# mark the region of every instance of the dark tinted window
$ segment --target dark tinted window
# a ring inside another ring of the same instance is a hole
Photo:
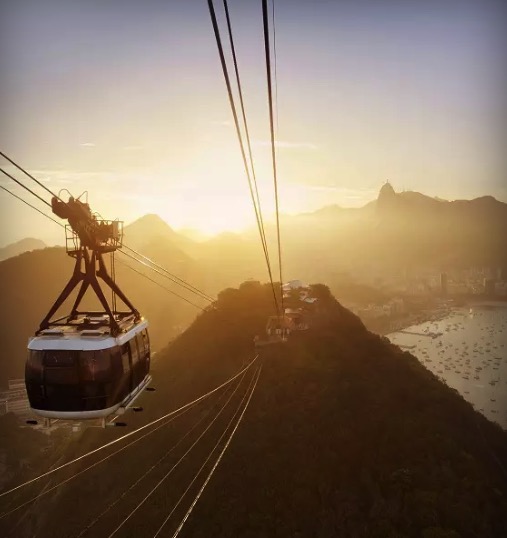
[[[140,358],[142,358],[146,356],[146,352],[143,340],[142,333],[138,333],[136,336],[137,347],[138,347]]]
[[[139,359],[139,355],[137,347],[136,339],[135,337],[129,342],[131,347],[132,363],[135,364]]]
[[[76,354],[77,352],[73,351],[63,350],[45,350],[43,353],[43,362],[44,366],[51,367],[75,366]]]
[[[43,352],[39,351],[29,350],[28,357],[25,369],[26,380],[41,383],[42,381],[42,375],[43,367],[42,369],[43,359]]]
[[[48,367],[44,369],[44,379],[47,384],[52,384],[73,385],[79,383],[79,377],[77,369],[74,367]]]
[[[79,361],[82,379],[84,381],[93,381],[98,379],[102,379],[109,374],[111,367],[111,349],[104,349],[106,350],[84,351],[79,352]]]
[[[146,329],[144,330],[143,331],[143,339],[145,343],[145,348],[147,353],[149,353],[150,349],[150,342],[149,333],[147,329]]]
[[[121,350],[122,358],[122,362],[123,370],[124,372],[128,372],[130,368],[129,357],[129,344],[127,343],[122,346]]]
[[[38,371],[42,371],[43,353],[42,351],[29,350],[29,352],[27,361],[27,365],[31,370]]]

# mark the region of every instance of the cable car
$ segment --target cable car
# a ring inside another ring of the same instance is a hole
[[[122,222],[99,220],[91,213],[88,204],[72,198],[66,203],[59,198],[52,201],[53,212],[62,218],[67,218],[66,235],[67,254],[76,260],[74,271],[69,281],[41,323],[39,329],[28,342],[28,357],[25,368],[25,381],[30,407],[35,414],[48,419],[80,420],[101,418],[104,422],[106,417],[129,406],[150,382],[150,344],[147,321],[142,317],[122,291],[106,269],[103,257],[105,253],[114,253],[122,244]],[[103,311],[83,312],[78,310],[85,293],[90,287],[103,307]],[[79,290],[70,314],[53,320],[53,316],[79,284]],[[114,293],[111,307],[100,285],[98,278]],[[117,295],[128,309],[120,312],[116,307]]]
[[[256,346],[263,346],[278,343],[286,342],[293,326],[289,318],[285,316],[269,316],[266,326],[266,335],[264,338],[256,337],[254,341]]]
[[[118,408],[127,406],[149,382],[150,350],[147,320],[123,319],[119,324],[123,331],[119,336],[113,337],[103,318],[80,315],[76,320],[76,324],[43,330],[28,342],[29,354],[25,370],[25,380],[30,406],[35,414],[50,419],[89,419],[106,417],[116,412]],[[86,329],[91,324],[96,328]]]

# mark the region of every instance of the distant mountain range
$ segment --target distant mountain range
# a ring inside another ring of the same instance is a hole
[[[38,239],[32,238],[26,238],[21,240],[14,243],[8,245],[0,249],[0,261],[4,260],[11,257],[16,256],[25,252],[45,248],[46,244],[42,241]]]
[[[396,193],[390,184],[382,186],[378,199],[361,208],[350,209],[330,206],[311,213],[281,217],[282,250],[285,280],[296,278],[309,282],[324,281],[333,289],[343,289],[343,274],[356,275],[365,270],[396,270],[407,267],[432,266],[441,269],[474,265],[507,266],[507,205],[488,196],[473,200],[443,201],[414,192]],[[198,242],[176,232],[157,215],[146,215],[125,228],[124,243],[136,251],[146,255],[176,275],[211,295],[251,278],[266,281],[268,276],[257,231],[251,230],[240,234],[225,233],[206,241]],[[0,262],[0,296],[2,300],[1,321],[3,344],[0,353],[0,386],[9,376],[21,376],[27,338],[32,334],[71,274],[72,261],[61,247],[39,249],[45,245],[38,240],[26,240],[2,249],[11,256]],[[165,286],[205,306],[202,302],[166,279],[119,253],[117,257],[117,278],[125,292],[151,323],[153,340],[157,346],[163,345],[179,330],[190,322],[199,311],[129,269],[129,265]],[[276,256],[276,229],[269,223],[266,228],[275,281],[279,277]]]
[[[478,266],[507,267],[507,204],[488,196],[470,200],[443,201],[415,192],[395,192],[389,183],[382,187],[378,199],[360,208],[342,208],[336,205],[322,208],[312,213],[281,217],[281,230],[285,279],[300,278],[309,281],[324,281],[328,283],[340,273],[356,274],[367,270],[392,271],[408,268],[432,267],[437,271],[463,267]],[[225,241],[216,240],[213,249],[222,251],[222,255],[232,257],[234,249],[239,252],[249,241],[258,259],[263,255],[256,230],[252,230]],[[272,259],[276,259],[276,229],[271,223],[266,229]],[[249,273],[260,266],[250,264],[242,273],[246,277],[255,275]],[[238,272],[243,259],[238,256],[235,270]],[[261,266],[261,275],[265,279],[266,270]]]

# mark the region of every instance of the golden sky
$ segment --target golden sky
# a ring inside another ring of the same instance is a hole
[[[0,136],[0,147],[57,192],[65,188],[77,195],[88,189],[91,207],[109,219],[117,217],[128,222],[147,213],[157,213],[174,228],[191,227],[208,234],[252,226],[254,217],[206,3],[199,0],[183,2],[78,2],[6,0],[0,6],[0,103],[3,127]],[[277,61],[278,157],[281,210],[286,213],[309,212],[325,205],[360,206],[373,199],[387,177],[397,190],[408,189],[448,199],[468,198],[489,194],[506,201],[504,142],[505,136],[505,71],[502,59],[506,22],[504,3],[495,1],[385,2],[362,1],[348,2],[277,0]],[[266,86],[260,2],[232,2],[230,7],[263,206],[268,220],[273,210]],[[2,244],[31,235],[53,243],[61,241],[59,228],[0,192]],[[225,42],[226,36],[220,3],[216,3]],[[12,182],[0,178],[1,184],[23,194]]]

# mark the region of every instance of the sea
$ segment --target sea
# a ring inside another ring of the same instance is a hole
[[[390,341],[416,356],[422,364],[449,386],[455,389],[480,412],[492,421],[496,422],[507,431],[507,303],[487,303],[470,305],[465,308],[454,308],[446,317],[436,321],[428,321],[387,335]]]

